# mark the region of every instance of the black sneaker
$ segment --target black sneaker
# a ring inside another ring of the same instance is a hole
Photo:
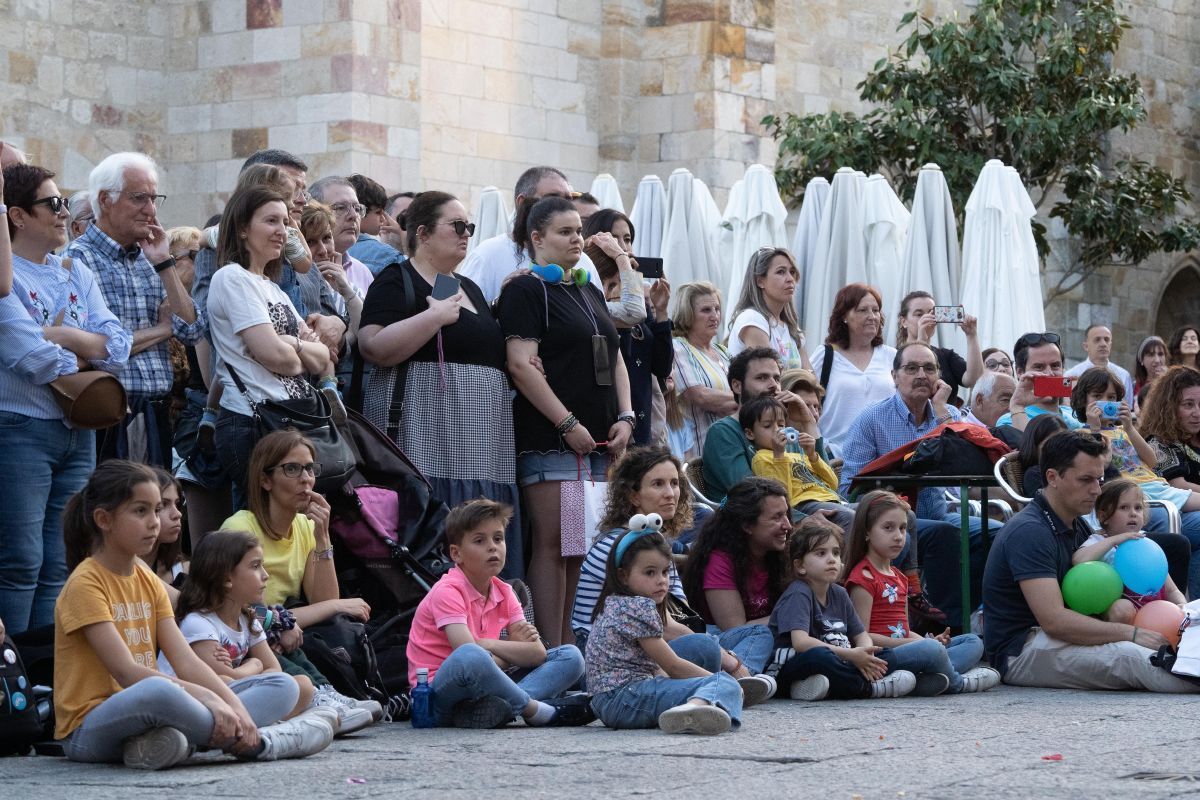
[[[475,701],[465,700],[456,704],[452,712],[452,722],[454,727],[470,729],[492,729],[506,726],[514,717],[512,710],[508,702],[499,697],[493,696],[486,696]]]
[[[574,695],[568,697],[564,697],[540,701],[556,709],[555,717],[546,725],[550,727],[565,727],[586,726],[597,718],[590,706],[590,695]]]

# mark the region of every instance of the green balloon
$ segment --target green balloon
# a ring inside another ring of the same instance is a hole
[[[1115,601],[1121,597],[1123,589],[1123,581],[1115,568],[1103,561],[1094,561],[1079,564],[1071,568],[1063,579],[1062,594],[1066,605],[1076,612],[1087,615],[1096,615],[1105,613]]]

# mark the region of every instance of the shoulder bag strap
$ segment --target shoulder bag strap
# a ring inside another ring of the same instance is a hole
[[[832,344],[826,344],[823,359],[819,381],[821,386],[827,389],[832,368],[834,353],[834,348]]]
[[[394,382],[387,420],[387,427],[389,435],[393,429],[398,431],[404,402],[404,388],[407,372],[407,360],[396,365],[394,372]],[[402,312],[405,320],[414,315],[416,309],[415,292],[409,270],[402,264],[401,269],[404,296]]]

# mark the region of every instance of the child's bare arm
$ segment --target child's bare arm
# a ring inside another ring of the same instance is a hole
[[[1186,598],[1173,581],[1170,576],[1168,576],[1163,587],[1165,599],[1170,602],[1182,605],[1187,602]]]
[[[271,649],[270,645],[264,640],[253,646],[249,651],[249,655],[257,659],[261,662],[263,673],[274,672],[281,672],[282,669],[275,654]]]
[[[242,664],[237,667],[233,667],[227,653],[219,642],[211,640],[203,640],[190,643],[190,647],[200,660],[222,678],[238,679],[262,673],[264,664],[257,657],[251,656],[243,660]]]
[[[527,668],[540,666],[545,662],[546,652],[540,640],[530,641],[521,641],[488,639],[479,639],[475,641],[495,657],[499,658],[510,665]]]
[[[1134,532],[1108,536],[1093,544],[1083,546],[1076,550],[1072,557],[1072,565],[1086,562],[1102,560],[1108,552],[1123,542],[1138,538],[1143,538],[1145,534],[1141,532]]]
[[[503,670],[512,665],[484,645],[485,640],[476,640],[465,623],[452,623],[444,626],[443,630],[453,650],[467,644],[476,644],[489,650],[496,664]]]
[[[884,635],[869,632],[873,607],[873,598],[869,591],[857,584],[848,584],[848,592],[855,610],[867,631],[865,635],[869,638],[870,644],[881,647],[893,647],[898,645],[899,641]]]
[[[792,649],[799,653],[804,652],[818,647],[822,647],[836,651],[841,649],[828,644],[812,636],[806,631],[795,629],[789,632],[790,642]]]

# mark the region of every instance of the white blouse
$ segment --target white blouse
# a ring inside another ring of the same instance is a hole
[[[850,425],[863,409],[869,405],[891,396],[896,391],[892,375],[892,363],[897,350],[887,344],[875,347],[871,359],[865,371],[858,368],[840,351],[834,350],[833,357],[819,428],[827,447],[832,447],[836,456],[840,453],[842,441]],[[820,376],[827,346],[823,346],[811,355],[811,363],[816,374]]]

